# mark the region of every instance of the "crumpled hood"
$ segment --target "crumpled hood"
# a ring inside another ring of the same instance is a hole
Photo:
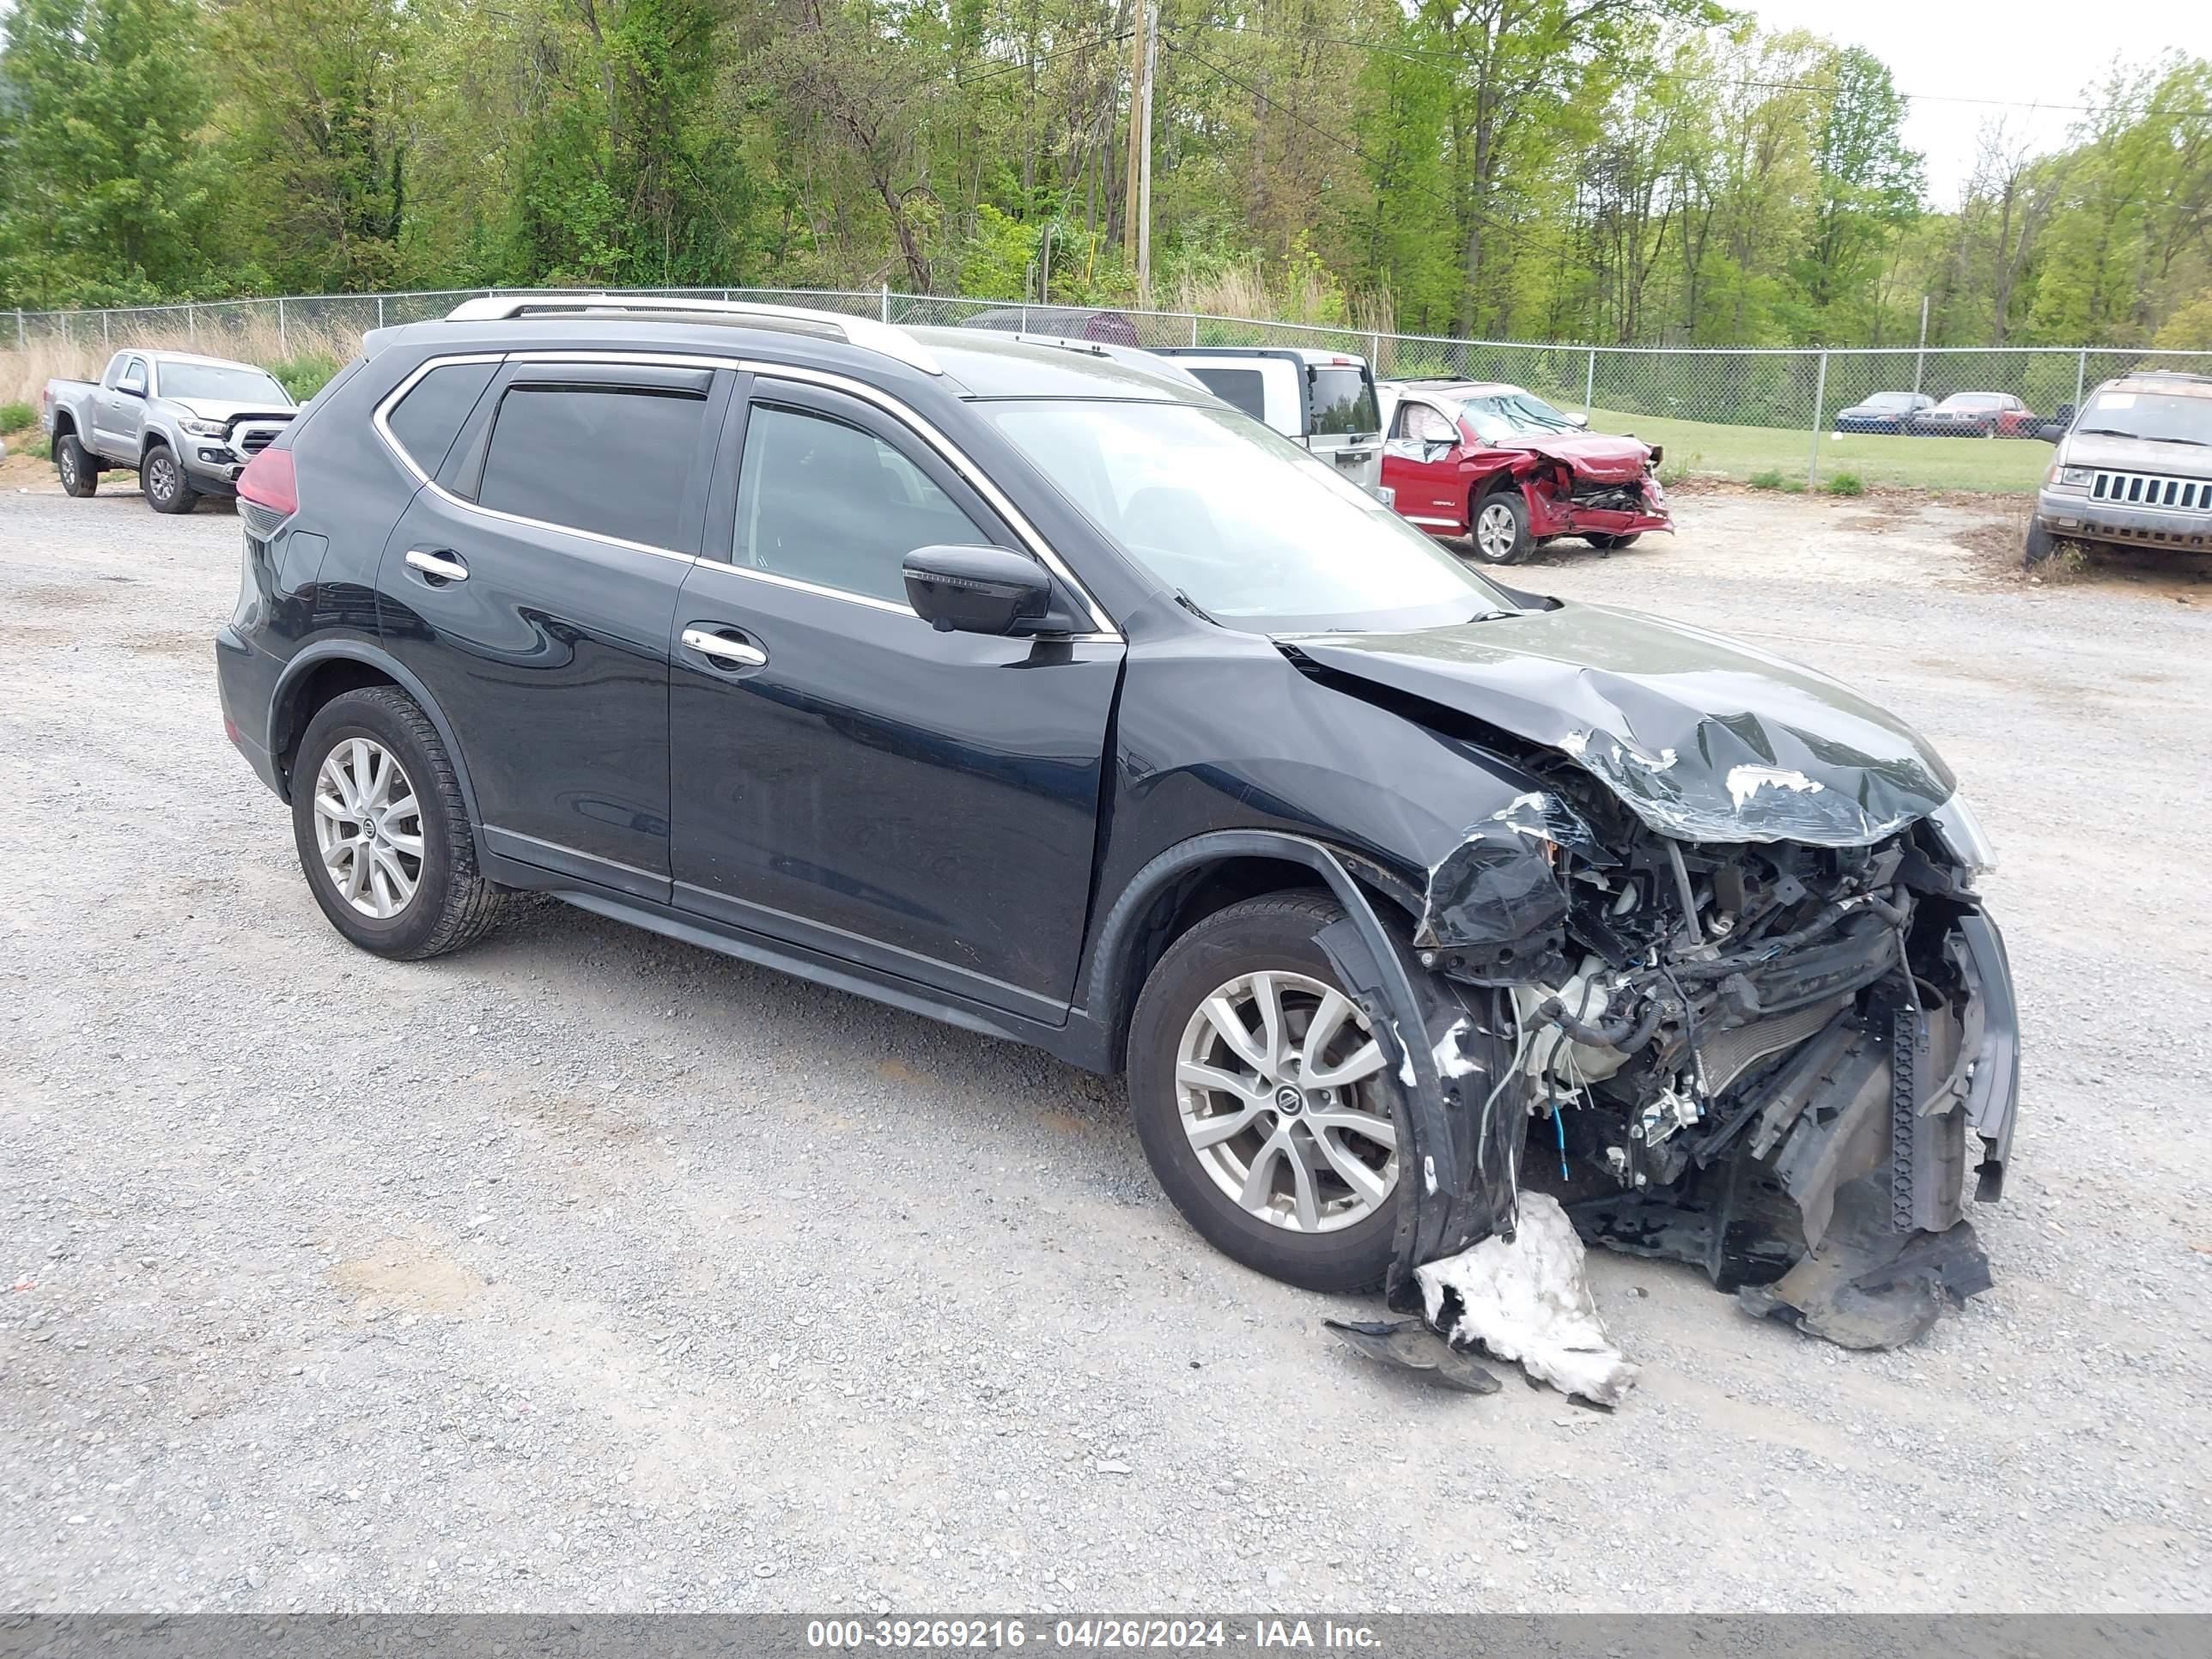
[[[1577,475],[1595,481],[1608,483],[1631,482],[1643,477],[1650,451],[1647,445],[1633,438],[1592,434],[1547,436],[1518,435],[1510,446],[1565,463]]]
[[[1597,605],[1566,605],[1443,629],[1399,634],[1299,635],[1279,643],[1322,667],[1453,708],[1523,739],[1559,750],[1600,779],[1652,830],[1680,840],[1725,842],[1790,841],[1826,846],[1869,845],[1933,811],[1954,793],[1954,775],[1907,725],[1824,675],[1701,629]]]

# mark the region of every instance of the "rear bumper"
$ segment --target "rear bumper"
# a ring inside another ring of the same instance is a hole
[[[270,707],[280,665],[273,658],[256,650],[228,624],[217,630],[214,642],[217,684],[225,734],[245,757],[262,781],[282,799],[285,793],[284,781],[273,754],[266,744]]]
[[[2055,491],[2045,488],[2038,494],[2037,517],[2046,529],[2057,535],[2089,540],[2169,548],[2176,550],[2212,553],[2212,513],[2176,511],[2090,499],[2086,493]]]

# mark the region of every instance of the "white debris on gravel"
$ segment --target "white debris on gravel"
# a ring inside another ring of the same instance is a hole
[[[1495,1358],[1519,1362],[1528,1375],[1567,1393],[1607,1407],[1616,1404],[1636,1379],[1636,1369],[1613,1347],[1601,1324],[1585,1276],[1583,1246],[1559,1202],[1547,1194],[1522,1193],[1515,1240],[1487,1239],[1466,1251],[1416,1269],[1428,1321],[1440,1329],[1447,1290],[1456,1295],[1461,1312],[1445,1336],[1458,1343],[1477,1342]]]

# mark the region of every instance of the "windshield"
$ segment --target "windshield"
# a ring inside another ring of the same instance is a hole
[[[1874,409],[1900,410],[1911,408],[1916,401],[1914,394],[1901,392],[1875,392],[1867,398],[1862,406]]]
[[[159,366],[159,394],[166,398],[264,404],[274,408],[290,408],[293,401],[279,383],[264,371],[248,367],[165,362]]]
[[[1978,394],[1964,393],[1953,395],[1936,406],[1940,410],[1956,411],[1996,408],[2002,400],[1995,394]]]
[[[2212,397],[2154,392],[2100,392],[2094,397],[2077,428],[2085,432],[2171,443],[2212,446]]]
[[[1451,625],[1512,607],[1504,596],[1388,507],[1271,429],[1232,410],[1182,404],[1029,400],[978,404],[977,408],[1105,534],[1137,562],[1214,620],[1253,632],[1388,631]]]
[[[1515,436],[1579,432],[1580,424],[1533,394],[1518,391],[1469,398],[1461,407],[1462,415],[1486,443],[1509,443]]]
[[[1379,432],[1381,422],[1368,374],[1355,367],[1311,367],[1308,371],[1312,405],[1312,433],[1316,435],[1371,435]]]

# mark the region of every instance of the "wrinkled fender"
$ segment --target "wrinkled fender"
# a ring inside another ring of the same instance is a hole
[[[1981,1010],[1979,1040],[1966,1102],[1968,1125],[1984,1144],[1984,1158],[1978,1168],[1977,1202],[1999,1201],[2016,1117],[2019,1087],[2019,1020],[2008,954],[2000,932],[1986,914],[1978,909],[1961,914],[1955,927],[1966,951],[1964,967]]]
[[[1401,1158],[1401,1202],[1387,1291],[1394,1306],[1418,1304],[1413,1268],[1492,1235],[1513,1236],[1514,1196],[1510,1136],[1519,1126],[1517,1111],[1497,1113],[1493,1122],[1477,1116],[1476,1103],[1491,1093],[1498,1069],[1509,1062],[1492,998],[1423,971],[1383,922],[1344,857],[1321,842],[1279,830],[1208,831],[1158,854],[1131,880],[1100,927],[1085,977],[1096,997],[1117,1000],[1118,967],[1135,945],[1134,931],[1152,902],[1176,877],[1200,866],[1235,858],[1268,857],[1301,864],[1320,874],[1347,915],[1322,932],[1317,942],[1370,1021],[1404,1099],[1409,1144]],[[1120,1028],[1127,1012],[1118,1006],[1093,1006],[1093,1016]]]
[[[358,639],[322,641],[305,647],[288,661],[273,690],[264,724],[266,744],[272,757],[283,752],[286,713],[303,677],[319,665],[336,659],[354,660],[379,671],[409,693],[435,727],[454,770],[472,829],[480,829],[481,820],[464,751],[447,716],[419,678],[397,659],[372,643]],[[283,797],[289,802],[289,789]]]

